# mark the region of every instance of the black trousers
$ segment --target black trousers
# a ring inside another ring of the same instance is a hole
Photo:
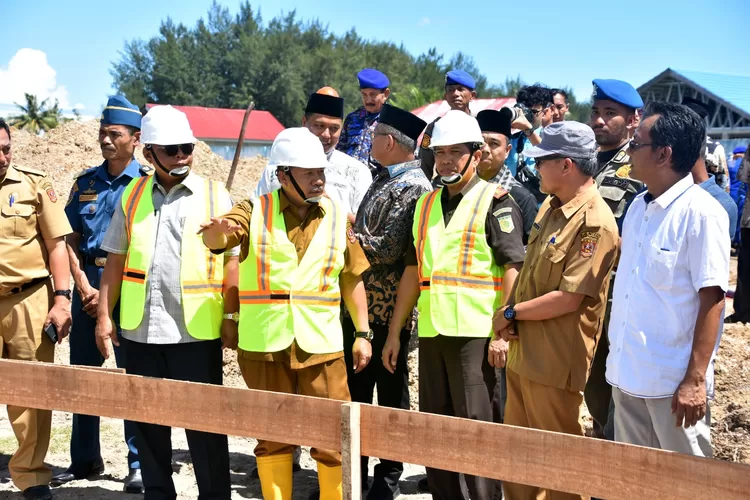
[[[126,373],[144,376],[221,385],[223,376],[222,363],[221,339],[181,344],[148,344],[124,340],[128,354],[126,364]],[[145,490],[144,500],[174,500],[177,496],[172,478],[172,448],[170,427],[138,422],[136,426],[136,438]],[[187,440],[199,491],[199,500],[229,500],[231,495],[228,447],[228,440],[226,435],[186,430]]]
[[[734,300],[734,310],[733,317],[738,321],[745,323],[750,321],[750,229],[741,228],[741,239],[738,256],[738,265],[737,282]]]
[[[439,336],[432,338],[419,338],[419,383],[420,411],[490,422],[496,421],[501,412],[501,404],[498,399],[504,399],[496,369],[490,366],[487,358],[488,338],[472,338]],[[453,500],[466,498],[461,489],[459,473],[437,469],[427,468],[427,476],[433,498],[437,500]],[[502,496],[501,482],[493,479],[464,475],[470,498],[474,500],[500,500]]]
[[[589,376],[585,387],[584,396],[587,408],[593,419],[594,432],[597,437],[603,437],[614,442],[614,429],[613,414],[610,410],[613,404],[612,393],[612,388],[606,380],[606,363],[609,351],[608,327],[611,314],[614,279],[614,274],[610,282],[609,299],[606,306],[602,332],[593,358]]]
[[[348,383],[352,401],[372,404],[375,386],[377,386],[378,406],[402,409],[409,409],[409,390],[407,362],[410,332],[406,330],[401,331],[401,346],[394,375],[387,371],[382,365],[382,353],[388,334],[388,327],[384,325],[371,324],[374,335],[372,346],[372,359],[366,368],[358,374],[354,374],[352,350],[355,328],[350,318],[344,317],[343,325],[344,341],[344,351],[347,365]],[[391,498],[396,489],[403,470],[403,463],[382,459],[375,467],[373,484],[367,499]],[[363,482],[367,480],[367,476],[369,457],[363,456],[361,460]]]

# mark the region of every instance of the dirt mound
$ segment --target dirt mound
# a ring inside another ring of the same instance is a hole
[[[26,131],[13,129],[12,134],[14,163],[47,172],[50,176],[56,189],[61,193],[67,193],[70,189],[74,175],[84,169],[102,163],[102,159],[97,138],[98,138],[99,121],[74,121],[68,122],[52,130],[42,137],[34,135]],[[226,182],[231,163],[212,152],[206,142],[198,141],[193,165],[196,172],[202,176]],[[233,186],[232,194],[236,201],[246,197],[254,189],[267,162],[265,158],[240,159]],[[136,157],[142,164],[147,164],[141,153],[141,148],[137,148]]]

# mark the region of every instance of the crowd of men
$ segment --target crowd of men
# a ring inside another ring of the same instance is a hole
[[[344,117],[344,100],[329,86],[310,95],[299,126],[286,129],[274,140],[267,166],[253,195],[234,204],[222,183],[193,172],[195,138],[185,114],[169,106],[154,106],[144,115],[122,96],[112,96],[102,114],[98,140],[104,162],[77,174],[65,207],[45,173],[12,163],[11,129],[0,119],[0,355],[5,358],[53,362],[54,346],[70,334],[70,364],[100,366],[111,354],[129,374],[222,385],[222,349],[233,349],[248,388],[367,403],[396,408],[409,409],[408,342],[419,336],[419,411],[584,436],[580,413],[585,399],[598,438],[711,457],[709,401],[713,391],[713,362],[721,336],[737,207],[719,177],[750,183],[750,163],[736,150],[734,175],[713,160],[718,145],[706,138],[706,104],[693,99],[681,104],[645,103],[630,84],[618,80],[596,79],[589,124],[566,120],[567,94],[537,84],[520,89],[515,107],[471,113],[476,81],[459,69],[446,73],[445,96],[451,111],[429,124],[409,112],[387,104],[390,80],[378,70],[366,69],[358,74],[363,106]],[[50,438],[51,411],[12,407],[7,409],[19,446],[9,463],[12,480],[27,499],[52,499],[50,488],[103,473],[98,417],[74,414],[69,469],[53,477],[44,462]],[[152,424],[125,422],[128,468],[123,490],[152,499],[173,499],[171,428]],[[571,494],[429,468],[420,486],[437,499],[487,499],[580,498]],[[186,431],[200,498],[229,499],[231,494],[228,443],[225,435]],[[263,497],[270,500],[290,500],[299,451],[293,444],[260,440],[254,450]],[[319,490],[311,498],[342,499],[341,454],[335,450],[311,449],[317,464]],[[361,487],[369,500],[397,498],[404,464],[382,459],[375,467],[372,481],[363,473]],[[750,217],[744,209],[739,247],[739,279],[732,322],[749,319]],[[133,153],[140,146],[149,165],[138,164]]]

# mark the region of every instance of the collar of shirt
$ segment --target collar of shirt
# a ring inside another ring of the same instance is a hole
[[[504,165],[503,164],[495,177],[487,182],[499,184],[502,188],[508,191],[517,185],[523,185],[514,178],[512,173],[509,168]]]
[[[5,177],[2,179],[0,179],[0,184],[6,181],[6,180],[16,182],[20,182],[21,178],[19,172],[15,168],[14,164],[11,163],[7,169]]]
[[[195,193],[200,188],[200,184],[204,181],[196,174],[190,172],[187,177],[184,178],[181,183],[175,185],[173,189],[178,189],[181,185],[188,189],[191,193]],[[154,173],[154,188],[159,188],[162,190],[166,191],[159,181],[158,176]]]
[[[105,160],[99,167],[97,171],[97,176],[109,184],[119,179],[124,176],[126,176],[132,179],[140,176],[140,172],[141,164],[133,157],[130,162],[119,176],[113,179],[111,177],[108,171],[108,160]]]
[[[693,177],[689,172],[684,177],[655,199],[649,192],[646,192],[644,196],[644,201],[648,204],[654,201],[663,209],[665,209],[690,188],[694,185]]]
[[[413,160],[401,163],[392,165],[385,167],[385,169],[388,173],[390,178],[395,178],[410,170],[416,169],[421,167],[421,160]]]
[[[567,203],[561,207],[561,201],[555,195],[550,202],[550,208],[555,209],[560,208],[566,219],[570,219],[580,208],[594,197],[598,192],[596,184],[592,184],[590,187],[580,193]]]

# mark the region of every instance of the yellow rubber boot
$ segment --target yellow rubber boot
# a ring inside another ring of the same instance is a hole
[[[262,493],[265,500],[291,500],[292,496],[292,454],[284,454],[258,457],[256,459],[258,472],[261,483]]]
[[[329,467],[318,461],[317,463],[318,471],[318,478],[320,490],[320,500],[343,500],[342,481],[342,467],[340,466]]]

